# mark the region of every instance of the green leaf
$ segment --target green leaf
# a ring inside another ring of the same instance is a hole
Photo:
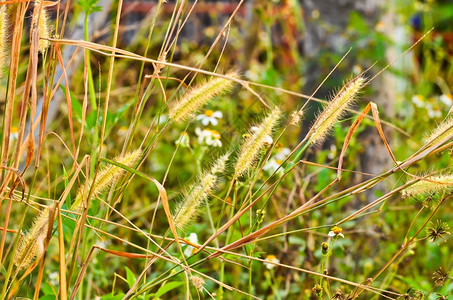
[[[129,287],[130,289],[136,281],[136,278],[133,272],[127,267],[125,268],[126,270],[127,280]]]
[[[99,1],[100,0],[79,0],[78,4],[82,7],[82,9],[86,15],[89,15],[94,12],[98,11],[102,11],[102,7],[97,5]]]
[[[171,290],[183,285],[185,283],[183,282],[169,282],[171,283],[167,283],[160,287],[158,291],[156,292],[155,297],[156,298],[158,298]]]

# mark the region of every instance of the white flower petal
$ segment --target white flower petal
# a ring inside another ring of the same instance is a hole
[[[211,116],[210,121],[213,126],[216,126],[218,123],[217,119],[212,117]]]
[[[338,236],[342,237],[343,239],[344,237],[343,233],[339,233]]]
[[[328,236],[333,237],[336,235],[333,231],[330,231],[328,234]]]
[[[220,111],[215,111],[212,115],[212,117],[217,118],[222,118],[223,116],[222,112]]]
[[[210,120],[209,121],[209,117],[205,117],[202,119],[202,123],[205,127],[206,126],[208,125]]]

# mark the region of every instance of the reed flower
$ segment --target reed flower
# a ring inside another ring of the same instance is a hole
[[[421,180],[408,187],[402,191],[403,196],[408,197],[430,194],[434,194],[444,190],[451,190],[453,187],[453,175],[441,175],[437,176],[433,176],[429,177],[429,181],[427,180]]]
[[[28,268],[37,256],[39,256],[44,250],[44,242],[47,235],[49,223],[50,207],[43,210],[34,218],[33,223],[30,229],[24,236],[19,244],[18,248],[14,256],[13,261],[14,265],[19,269],[17,270]]]
[[[250,169],[254,162],[258,157],[261,149],[269,142],[269,138],[279,118],[280,118],[281,112],[279,108],[275,108],[263,121],[263,122],[256,127],[248,136],[242,146],[237,161],[235,168],[235,176],[238,177],[242,175]]]
[[[100,170],[96,177],[95,182],[93,186],[93,195],[97,195],[110,186],[114,181],[116,179],[123,175],[123,173],[126,171],[122,168],[114,165],[110,165]],[[79,190],[75,200],[70,209],[76,212],[80,212],[84,210],[88,202],[88,196],[92,187],[91,184],[93,183],[88,179],[83,186]],[[113,160],[119,163],[128,167],[133,167],[140,157],[142,152],[138,149],[130,153],[118,157]]]
[[[185,95],[169,113],[170,119],[178,123],[182,122],[189,118],[190,115],[196,112],[213,99],[214,97],[219,96],[225,93],[231,89],[233,85],[233,81],[223,78],[216,77],[218,78],[213,78],[206,82],[202,84],[196,86],[190,89]],[[236,73],[229,73],[225,76],[232,77],[237,77]]]
[[[204,286],[205,282],[204,279],[199,276],[193,275],[190,279],[195,288],[199,289],[197,290],[202,290]]]
[[[319,116],[315,122],[311,130],[311,142],[316,144],[324,140],[326,136],[331,129],[339,119],[343,116],[345,112],[351,105],[354,101],[357,95],[360,91],[362,87],[366,84],[366,79],[362,77],[358,77],[345,85],[342,88]]]
[[[199,180],[192,185],[184,199],[178,204],[173,217],[175,225],[180,229],[184,229],[185,226],[199,214],[199,207],[202,202],[207,199],[209,195],[215,187],[218,179],[218,174],[224,171],[229,154],[228,153],[217,159],[217,160],[208,172],[205,172],[199,179]]]

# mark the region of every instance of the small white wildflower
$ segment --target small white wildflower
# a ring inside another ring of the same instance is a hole
[[[426,107],[429,118],[433,119],[434,118],[439,118],[443,115],[442,114],[441,110],[437,107],[433,107],[431,103],[428,103]]]
[[[273,140],[271,136],[270,135],[266,135],[265,139],[265,143],[268,145],[271,145],[273,142]],[[255,132],[260,129],[256,126],[252,126],[250,130],[254,133]]]
[[[277,264],[281,262],[280,261],[275,255],[268,255],[265,260],[264,264],[266,267],[266,268],[270,270],[274,268],[276,263]]]
[[[327,158],[331,160],[335,158],[337,154],[337,149],[335,145],[333,144],[330,145],[330,150],[327,156]]]
[[[413,101],[414,105],[420,108],[425,106],[424,99],[424,97],[423,96],[418,94],[419,95],[414,95],[412,98],[412,103]]]
[[[218,125],[218,120],[216,119],[220,119],[224,116],[223,115],[221,111],[218,111],[206,110],[204,113],[197,116],[197,120],[200,120],[203,125],[206,126],[210,123],[214,126]]]
[[[18,128],[14,126],[13,125],[10,129],[10,140],[16,140],[18,137]]]
[[[352,70],[355,75],[358,75],[362,73],[363,69],[361,66],[356,64],[356,65],[353,66]]]
[[[445,105],[449,107],[453,105],[453,95],[451,94],[442,94],[439,99],[440,99],[441,102],[445,104]]]
[[[205,129],[196,128],[195,131],[198,137],[198,142],[201,144],[205,143],[204,144],[215,147],[221,147],[222,145],[221,139],[220,141],[221,136],[219,132],[215,130]]]
[[[59,272],[57,271],[50,273],[48,277],[48,279],[52,286],[58,286],[59,284]]]
[[[269,172],[267,173],[272,173],[278,170],[281,174],[283,171],[283,169],[279,167],[281,166],[283,162],[291,152],[292,151],[288,148],[283,148],[280,150],[270,159],[268,161],[263,167],[263,170]]]
[[[328,236],[332,237],[336,237],[340,236],[340,237],[344,238],[343,232],[342,234],[343,229],[337,226],[334,226],[330,232],[329,231]]]
[[[186,239],[193,244],[199,245],[198,244],[198,237],[196,233],[190,233],[188,238]],[[187,257],[192,255],[194,248],[193,246],[189,245],[188,245],[184,252],[184,255],[187,256]]]
[[[184,147],[186,148],[190,146],[190,138],[187,132],[185,132],[185,131],[181,133],[180,136],[175,142],[176,145],[181,145],[179,146]]]
[[[118,129],[117,134],[122,137],[125,136],[126,136],[126,135],[128,131],[128,127],[126,126],[122,126]]]

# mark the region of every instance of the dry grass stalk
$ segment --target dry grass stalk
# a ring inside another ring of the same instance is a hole
[[[432,176],[428,178],[430,180],[421,180],[408,187],[402,191],[403,196],[407,197],[411,197],[420,195],[433,194],[446,190],[451,190],[453,187],[453,175],[440,175],[436,176]]]

